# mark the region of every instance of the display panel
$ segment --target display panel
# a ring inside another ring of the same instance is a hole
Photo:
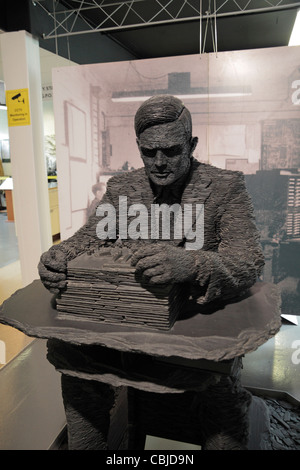
[[[65,239],[72,235],[86,220],[87,208],[94,198],[92,187],[97,182],[105,183],[112,175],[142,166],[134,133],[133,120],[136,111],[144,99],[154,94],[165,93],[180,96],[191,112],[193,120],[193,134],[200,139],[193,156],[199,160],[219,167],[243,172],[254,206],[257,225],[259,229],[266,262],[262,279],[277,284],[281,289],[284,313],[300,315],[300,149],[299,145],[300,113],[300,60],[299,47],[276,48],[194,55],[157,59],[77,66],[54,70],[53,79],[59,187],[61,238]],[[79,125],[72,130],[81,148],[86,148],[85,171],[80,170],[80,176],[73,180],[70,163],[77,149],[71,148],[68,138],[66,103],[70,103],[86,118],[85,125]],[[79,206],[76,186],[83,196]]]

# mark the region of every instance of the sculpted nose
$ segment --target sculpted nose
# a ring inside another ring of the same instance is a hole
[[[155,158],[155,164],[157,168],[162,168],[166,166],[167,162],[166,157],[162,151],[158,149]]]

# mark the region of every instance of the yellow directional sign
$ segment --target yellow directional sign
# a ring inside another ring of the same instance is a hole
[[[29,93],[28,89],[19,89],[15,90],[6,90],[6,100],[8,120],[8,126],[19,126],[30,125],[30,114]]]

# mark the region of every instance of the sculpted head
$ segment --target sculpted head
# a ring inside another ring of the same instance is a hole
[[[198,139],[192,136],[192,121],[190,112],[178,98],[170,95],[158,95],[149,99],[142,104],[135,115],[135,130],[139,149],[145,168],[147,175],[154,184],[166,186],[175,182],[180,178],[187,173],[190,167],[190,161]]]

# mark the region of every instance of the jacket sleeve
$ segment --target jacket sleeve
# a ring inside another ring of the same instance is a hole
[[[264,259],[259,239],[259,234],[255,224],[252,204],[246,189],[243,176],[238,174],[230,184],[224,201],[222,214],[217,227],[219,243],[216,251],[208,251],[200,250],[195,253],[196,270],[197,276],[191,288],[191,293],[200,305],[219,299],[225,300],[239,296],[256,282],[264,266]]]

